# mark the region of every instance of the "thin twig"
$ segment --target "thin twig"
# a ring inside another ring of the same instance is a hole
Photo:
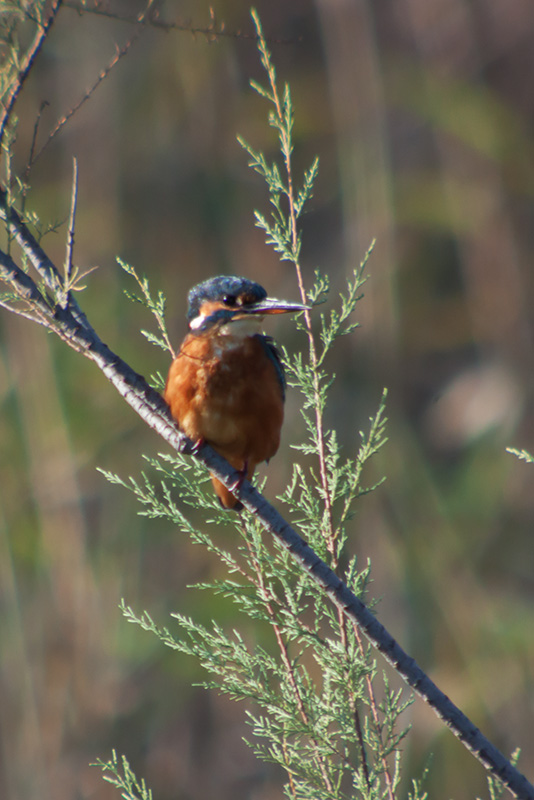
[[[81,6],[72,0],[64,0],[64,6],[81,14],[87,13],[112,19],[123,23],[149,27],[166,32],[175,31],[204,36],[209,43],[214,42],[221,38],[227,38],[257,42],[259,38],[257,34],[243,31],[239,29],[235,30],[227,30],[224,22],[217,23],[214,10],[210,7],[210,23],[206,26],[193,25],[191,21],[165,21],[160,18],[157,9],[150,9],[138,17],[124,15],[98,6]],[[282,45],[295,44],[301,41],[301,37],[286,39],[267,37],[266,41],[270,44]]]
[[[130,48],[142,33],[142,28],[134,33],[122,48],[117,47],[115,54],[109,63],[99,74],[95,82],[84,94],[80,99],[64,116],[60,118],[44,143],[30,163],[31,167],[40,158],[43,153],[68,122],[91,97],[99,86],[107,77],[112,70],[127,53]]]
[[[263,36],[260,20],[254,9],[252,14],[259,37],[259,47],[263,63],[268,74],[271,91],[271,97],[275,107],[287,181],[286,195],[288,199],[292,254],[300,294],[303,303],[307,303],[307,298],[298,253],[298,230],[291,156],[292,149],[289,126],[286,122],[284,111],[278,89],[275,70]],[[311,321],[310,311],[305,311],[305,321],[308,338],[315,399],[315,419],[320,476],[327,517],[327,529],[323,532],[331,558],[331,567],[335,571],[337,567],[332,501],[327,473],[324,427],[319,398],[318,356]],[[370,787],[370,778],[366,751],[356,701],[353,696],[351,700],[360,752],[360,759],[368,790]],[[340,609],[338,620],[341,639],[345,652],[348,652],[345,619]],[[382,759],[390,800],[393,800],[392,784],[386,760]],[[371,693],[370,701],[373,706],[373,697]],[[374,717],[376,722],[376,707]]]
[[[20,216],[10,204],[7,192],[0,188],[0,219],[4,220],[10,232],[10,237],[17,242],[53,297],[59,298],[63,289],[63,280],[57,268],[34,238],[29,229],[23,222]],[[68,308],[79,327],[86,327],[92,330],[84,314],[72,296],[69,299]]]
[[[295,783],[292,772],[289,768],[289,759],[287,749],[287,741],[285,737],[282,741],[282,748],[284,760],[286,767],[286,772],[288,777],[289,785],[289,791],[291,796],[296,800],[297,796]]]
[[[378,711],[378,704],[376,700],[373,683],[371,675],[366,674],[367,691],[369,697],[371,712],[378,737],[382,745],[382,734],[383,728]],[[380,756],[382,763],[390,800],[393,800],[394,794],[393,780],[390,773],[388,764],[385,755],[381,751]],[[352,627],[361,654],[364,658],[364,648],[362,638],[357,625],[353,623]]]
[[[258,45],[264,66],[268,74],[271,91],[271,96],[278,122],[277,128],[279,133],[287,180],[286,194],[288,199],[291,240],[291,248],[298,285],[303,304],[307,300],[299,257],[299,241],[296,205],[291,156],[292,151],[291,134],[291,121],[287,119],[290,110],[283,106],[278,89],[275,70],[263,34],[259,17],[254,9],[252,14],[259,38]],[[324,499],[327,521],[326,529],[323,533],[331,559],[331,568],[335,573],[339,564],[336,552],[336,538],[337,534],[334,524],[332,500],[327,472],[325,437],[323,417],[320,401],[320,379],[318,373],[319,360],[309,310],[304,315],[309,344],[315,402],[315,427],[321,486]],[[366,752],[356,700],[352,695],[351,700],[360,752],[360,758],[367,786],[370,789],[370,780]],[[372,708],[374,722],[377,727],[377,736],[381,731],[379,715],[371,680],[368,678],[369,701]],[[394,800],[393,784],[386,757],[380,754],[387,787],[389,800]],[[348,645],[345,619],[341,610],[338,610],[338,621],[341,639],[345,652],[348,653]]]
[[[29,49],[22,63],[19,71],[7,95],[2,113],[0,117],[0,146],[3,139],[6,127],[10,118],[15,104],[25,81],[29,74],[33,64],[45,41],[56,18],[58,12],[63,0],[53,0],[46,22],[39,28]]]
[[[28,160],[23,175],[23,185],[21,197],[21,210],[23,217],[25,212],[25,206],[29,184],[29,177],[34,159],[34,155],[37,142],[39,127],[43,111],[50,104],[46,100],[41,103],[34,125]]]
[[[31,310],[13,305],[8,301],[0,297],[0,307],[1,307],[17,315],[42,325],[48,328],[48,320],[43,316],[39,316],[39,313],[33,309]],[[15,300],[11,301],[15,303]]]
[[[276,82],[276,73],[264,38],[260,21],[257,13],[254,8],[251,12],[259,38],[258,45],[270,82],[272,100],[275,106],[287,180],[287,189],[286,193],[288,198],[293,262],[296,272],[298,287],[302,302],[307,304],[307,298],[302,273],[298,256],[298,230],[291,157],[292,148],[290,138],[286,129],[286,123],[281,101]],[[318,359],[311,319],[310,310],[305,310],[304,314],[306,329],[308,337],[315,399],[315,407],[316,427],[321,484],[324,496],[328,523],[328,529],[325,533],[325,537],[329,551],[333,557],[335,552],[332,502],[326,467],[326,453],[323,422],[319,399],[319,378],[317,373]]]
[[[261,594],[274,631],[284,667],[289,680],[300,716],[306,728],[310,730],[311,726],[303,699],[297,681],[294,669],[290,659],[286,643],[279,627],[274,609],[270,603],[262,569],[260,564],[248,538],[245,538],[250,557],[255,569],[258,583],[258,589]],[[324,762],[324,758],[320,753],[317,740],[313,734],[309,734],[313,748],[315,762],[328,792],[332,793],[332,785]]]
[[[73,177],[72,182],[71,205],[68,229],[67,233],[66,252],[64,268],[64,296],[62,306],[64,309],[68,303],[72,279],[75,224],[77,204],[78,188],[78,169],[77,160],[74,156],[73,161]]]
[[[356,698],[349,682],[347,679],[347,687],[349,702],[354,719],[354,723],[360,751],[360,759],[367,788],[369,791],[371,787],[367,754],[359,712]],[[340,630],[341,640],[346,657],[348,654],[348,640],[346,626],[346,619],[341,611],[338,608],[338,623]],[[346,673],[348,680],[348,669]],[[385,766],[387,773],[387,764]]]

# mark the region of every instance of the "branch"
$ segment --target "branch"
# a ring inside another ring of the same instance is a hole
[[[72,184],[71,207],[67,237],[66,252],[64,268],[64,273],[65,293],[62,305],[65,307],[68,303],[68,296],[72,282],[74,245],[75,235],[75,228],[78,192],[78,172],[77,159],[73,157],[73,179]]]
[[[8,194],[4,189],[0,188],[0,219],[4,219],[9,234],[19,245],[25,256],[30,262],[42,280],[46,288],[50,290],[52,296],[57,298],[61,297],[64,290],[64,281],[59,271],[33,236],[28,228],[14,208],[9,205]],[[79,326],[95,333],[74,298],[70,295],[67,306],[69,312]]]
[[[42,155],[46,149],[69,121],[92,96],[97,89],[123,57],[127,54],[131,47],[137,40],[142,31],[136,31],[123,47],[116,46],[116,51],[112,59],[106,67],[102,69],[93,85],[88,89],[73,107],[58,120],[55,126],[48,136],[44,143],[36,153],[34,145],[32,143],[32,152],[27,167],[27,172]]]
[[[231,30],[226,29],[225,23],[218,21],[214,11],[210,7],[210,23],[205,26],[194,25],[191,21],[165,21],[159,15],[159,9],[150,0],[144,13],[137,16],[124,14],[114,11],[109,7],[103,7],[97,3],[93,6],[82,5],[74,0],[64,0],[65,7],[75,11],[80,14],[86,13],[111,19],[132,25],[149,27],[166,32],[175,31],[204,36],[207,42],[213,42],[223,37],[256,42],[260,39],[257,34],[243,31],[239,29]],[[271,44],[295,44],[300,38],[283,39],[269,37],[265,40]]]
[[[45,23],[39,28],[29,49],[17,75],[8,93],[0,119],[0,145],[3,139],[5,131],[7,125],[19,94],[37,56],[40,51],[56,17],[63,0],[53,0],[50,11]]]

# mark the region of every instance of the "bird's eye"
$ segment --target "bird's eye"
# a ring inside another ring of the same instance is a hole
[[[234,295],[228,294],[223,297],[223,301],[225,305],[232,306],[236,304],[236,296]]]

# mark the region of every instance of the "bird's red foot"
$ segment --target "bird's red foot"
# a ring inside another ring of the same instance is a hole
[[[237,471],[239,476],[235,482],[231,485],[230,489],[233,491],[238,490],[242,485],[244,481],[247,477],[248,469],[248,459],[244,463],[242,470]]]
[[[201,437],[195,441],[191,449],[191,453],[194,455],[198,454],[199,450],[205,442],[205,438]]]

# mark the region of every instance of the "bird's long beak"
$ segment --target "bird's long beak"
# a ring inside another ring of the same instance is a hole
[[[287,301],[270,298],[265,298],[265,299],[243,308],[242,311],[244,311],[248,314],[257,314],[261,315],[270,314],[277,314],[303,311],[310,310],[309,306]]]

